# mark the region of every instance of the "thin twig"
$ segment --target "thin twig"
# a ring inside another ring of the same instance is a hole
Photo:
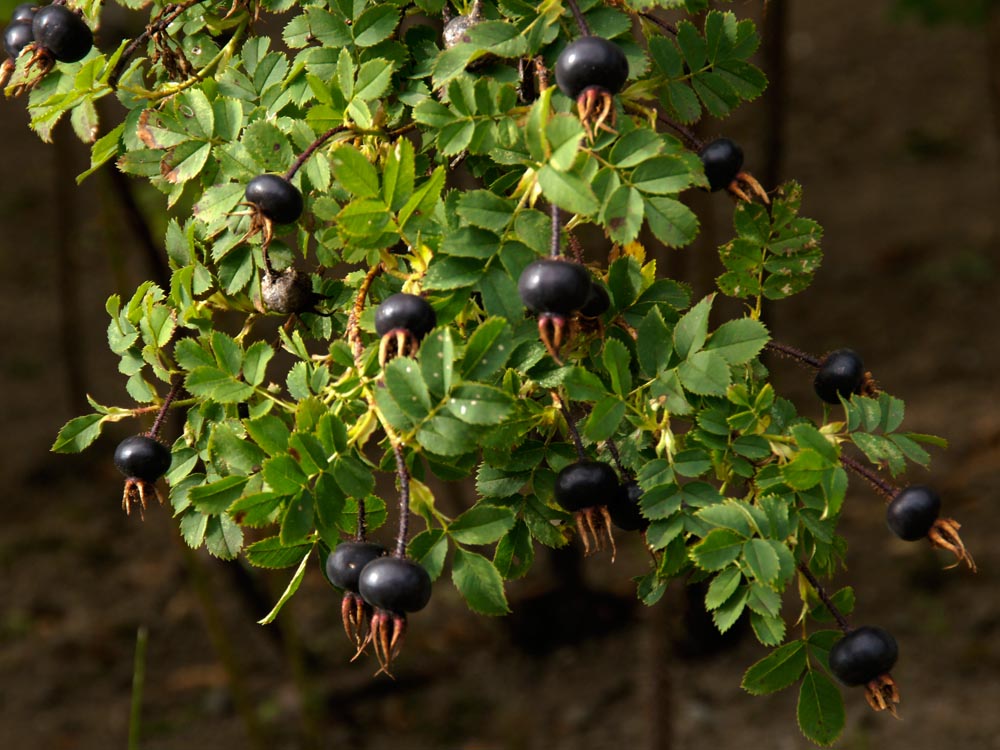
[[[166,29],[174,20],[191,7],[206,0],[189,0],[178,5],[168,5],[164,7],[158,19],[150,23],[140,35],[131,41],[122,53],[108,78],[108,84],[111,89],[115,90],[126,65],[138,48],[149,40],[153,35]]]
[[[822,359],[809,354],[786,344],[771,340],[765,344],[765,348],[776,353],[796,360],[811,367],[818,369],[822,364]]]
[[[141,712],[146,666],[146,658],[148,639],[148,629],[144,626],[140,626],[137,631],[133,668],[131,702],[129,720],[128,739],[127,750],[138,750],[141,724]]]
[[[569,7],[572,13],[582,35],[585,36],[591,36],[591,31],[587,22],[580,10],[578,5],[575,0],[566,0],[566,3]]]
[[[849,456],[842,454],[840,458],[842,464],[849,469],[870,483],[875,490],[889,503],[899,494],[899,488],[884,479],[867,467]]]
[[[852,629],[849,623],[833,602],[822,585],[809,569],[805,562],[799,561],[797,565],[798,569],[811,585],[824,605],[834,618],[841,629],[845,634],[849,633]]]
[[[409,472],[406,466],[402,443],[393,439],[392,444],[395,455],[400,486],[399,499],[399,528],[395,553],[395,557],[404,558],[406,554],[409,520],[409,511],[410,479]]]
[[[307,160],[311,157],[313,153],[331,138],[338,133],[347,129],[342,125],[338,125],[330,129],[321,135],[304,151],[300,155],[284,175],[285,181],[290,181]]]

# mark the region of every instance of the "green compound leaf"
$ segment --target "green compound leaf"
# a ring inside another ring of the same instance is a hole
[[[502,390],[484,385],[466,383],[454,388],[446,402],[446,409],[450,414],[463,422],[475,425],[492,425],[501,423],[513,410],[514,404],[512,397]]]
[[[296,571],[279,600],[271,611],[265,617],[258,621],[258,624],[265,625],[274,621],[287,601],[296,593],[304,577],[312,547],[310,547],[309,551],[303,556]]]
[[[246,548],[246,554],[248,562],[257,567],[273,569],[287,568],[299,564],[303,558],[307,556],[314,546],[312,542],[303,541],[289,545],[283,544],[277,536],[257,541]]]
[[[797,718],[800,729],[807,739],[821,746],[831,746],[843,731],[846,716],[843,699],[839,690],[828,677],[816,670],[811,670],[806,674],[800,689],[797,711]]]
[[[721,396],[725,394],[731,382],[731,373],[728,364],[722,355],[716,352],[708,350],[696,352],[678,366],[677,372],[681,382],[686,390],[699,395],[712,395]]]
[[[513,527],[515,522],[515,514],[513,508],[479,504],[463,513],[448,526],[447,532],[456,541],[462,544],[482,545],[497,541]]]
[[[99,438],[106,417],[99,414],[89,414],[72,419],[63,426],[50,450],[59,453],[76,453],[82,451]]]
[[[779,647],[766,657],[751,666],[744,675],[742,682],[743,689],[754,695],[765,695],[785,689],[799,680],[807,665],[807,652],[805,642],[800,640]]]
[[[767,328],[761,322],[747,318],[742,318],[724,323],[714,332],[705,347],[706,351],[713,351],[719,354],[731,365],[743,364],[752,360],[759,353],[770,338]]]
[[[745,538],[736,532],[726,529],[714,529],[700,542],[692,547],[690,551],[690,558],[700,569],[708,571],[720,570],[727,567],[735,561],[740,555],[744,546]]]
[[[452,579],[454,584],[465,599],[470,609],[480,614],[495,616],[509,613],[509,608],[504,591],[503,580],[499,572],[490,560],[478,554],[460,548],[456,548],[452,566]]]

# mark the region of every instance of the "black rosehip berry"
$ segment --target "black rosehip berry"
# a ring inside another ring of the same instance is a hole
[[[912,485],[900,491],[887,507],[887,524],[894,534],[905,541],[914,541],[925,537],[939,516],[941,501],[939,495],[929,487],[921,485]]]
[[[427,605],[431,596],[431,580],[426,570],[419,564],[411,560],[389,556],[374,559],[362,569],[359,579],[359,591],[362,597],[369,605],[386,611],[400,614],[419,611]]]
[[[640,500],[642,496],[642,490],[636,482],[630,481],[620,487],[620,491],[606,504],[612,521],[616,526],[624,531],[645,531],[651,522],[642,515],[640,507]]]
[[[17,5],[14,9],[11,18],[11,23],[22,22],[31,23],[39,7],[36,3],[27,2]]]
[[[396,292],[385,300],[375,310],[374,321],[377,332],[381,337],[394,330],[405,330],[419,342],[436,326],[436,315],[432,306],[423,298],[417,295]]]
[[[814,389],[819,398],[825,402],[836,405],[840,403],[839,396],[849,398],[852,394],[859,393],[865,377],[865,372],[862,359],[857,353],[849,349],[840,349],[828,354],[821,364],[814,380]]]
[[[618,94],[630,74],[627,58],[621,48],[613,42],[596,36],[585,36],[575,40],[565,47],[556,61],[555,70],[556,81],[561,91],[567,96],[575,100],[588,88],[597,88],[610,94]]]
[[[50,5],[38,9],[32,21],[34,38],[37,45],[45,49],[58,61],[69,63],[80,61],[93,47],[93,35],[91,30],[79,15],[62,5]]]
[[[171,463],[171,453],[168,448],[154,439],[145,435],[137,435],[125,439],[117,447],[114,454],[114,463],[121,473],[127,477],[149,482],[154,482],[166,473]]]
[[[610,307],[610,297],[606,287],[602,283],[592,280],[586,300],[579,310],[579,315],[589,318],[597,318],[604,314]]]
[[[361,572],[367,564],[385,554],[385,549],[380,545],[374,543],[354,541],[341,542],[328,556],[325,565],[325,572],[331,583],[338,588],[358,594],[359,579]]]
[[[302,195],[298,189],[282,176],[275,174],[262,174],[251,179],[246,188],[245,193],[246,200],[255,206],[265,217],[279,224],[292,224],[301,216],[304,207]]]
[[[744,155],[741,147],[733,141],[727,138],[719,138],[704,146],[699,153],[710,188],[712,192],[724,189],[730,185],[742,168],[744,160]]]
[[[834,644],[829,653],[829,662],[832,673],[845,685],[852,686],[863,685],[890,671],[895,664],[898,656],[898,646],[893,636],[881,628],[872,626],[863,626],[853,630]]]
[[[580,309],[587,301],[591,285],[590,273],[581,265],[571,261],[554,258],[538,260],[528,265],[521,274],[518,281],[518,290],[522,300],[528,309],[536,313],[550,313],[560,315],[568,315]]]
[[[19,55],[22,49],[34,41],[32,26],[30,22],[18,22],[12,23],[4,30],[4,50],[10,59],[15,60]]]
[[[602,462],[584,460],[565,466],[557,476],[555,486],[555,500],[561,507],[570,512],[575,512],[587,508],[606,505],[614,500],[622,490],[617,475],[610,465]]]

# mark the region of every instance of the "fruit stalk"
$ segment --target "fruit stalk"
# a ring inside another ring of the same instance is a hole
[[[580,461],[588,460],[587,458],[579,431],[575,421],[562,399],[553,391],[551,394],[553,400],[563,415]]]
[[[811,585],[824,605],[836,621],[838,625],[845,634],[850,633],[852,629],[848,621],[832,601],[825,589],[803,561],[799,561],[797,567],[800,572]]]
[[[776,353],[796,360],[811,367],[818,369],[822,364],[822,360],[812,355],[806,353],[789,345],[772,340],[765,343],[765,348]]]
[[[588,24],[581,11],[580,10],[576,0],[566,0],[566,3],[569,7],[572,13],[580,31],[582,36],[591,36],[591,32]]]
[[[171,387],[159,409],[150,430],[146,433],[149,438],[157,439],[168,411],[172,403],[182,387],[182,378],[176,376],[172,381]]]
[[[284,175],[285,180],[290,181],[297,172],[312,155],[312,154],[332,137],[338,133],[347,129],[342,125],[338,125],[325,132],[309,145],[299,156]]]
[[[604,442],[616,466],[620,475],[624,478],[630,475],[630,473],[624,466],[621,460],[621,457],[617,447],[612,438],[609,438]]]
[[[841,463],[846,467],[870,483],[875,490],[888,502],[895,498],[899,492],[899,488],[884,479],[859,462],[849,456],[841,454]]]
[[[551,258],[559,258],[561,254],[560,242],[561,224],[561,216],[559,207],[554,203],[550,205],[550,211],[552,226],[551,234],[550,255]]]
[[[394,440],[392,444],[395,455],[400,486],[399,499],[399,527],[394,555],[399,558],[405,558],[409,523],[409,473],[406,466],[402,443]],[[359,529],[361,519],[359,503]]]

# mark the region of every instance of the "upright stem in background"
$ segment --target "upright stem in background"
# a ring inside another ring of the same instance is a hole
[[[784,156],[787,102],[787,45],[788,5],[787,0],[765,0],[762,47],[764,68],[768,77],[768,86],[765,92],[764,157],[763,181],[766,189],[773,189],[780,182]]]
[[[128,750],[138,750],[141,724],[141,711],[144,686],[148,637],[148,629],[144,626],[140,626],[137,630],[133,670],[131,700],[129,721],[128,742],[127,746]]]
[[[582,440],[575,421],[565,404],[556,392],[552,391],[551,394],[553,400],[562,413],[567,424],[568,430],[575,447],[579,460],[583,461],[587,459]]]

